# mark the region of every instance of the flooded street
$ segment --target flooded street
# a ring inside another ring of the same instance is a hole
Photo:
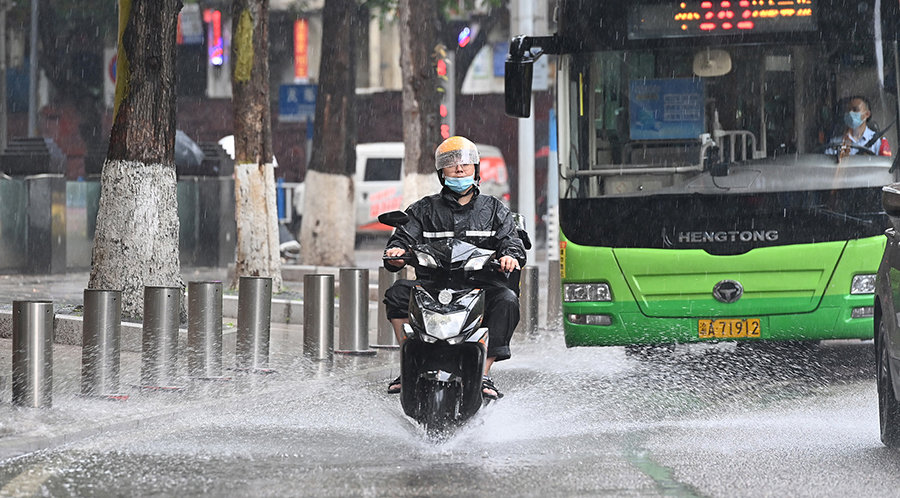
[[[880,444],[871,343],[827,343],[817,348],[738,348],[733,344],[687,347],[649,359],[629,355],[621,348],[566,349],[556,333],[514,342],[514,359],[496,365],[493,377],[507,397],[481,411],[472,422],[442,442],[432,442],[402,414],[398,398],[384,393],[388,374],[381,382],[362,374],[310,375],[301,368],[247,383],[259,385],[216,399],[214,394],[191,408],[126,429],[79,440],[64,446],[5,461],[0,472],[0,496],[478,496],[889,496],[900,486],[899,455]]]

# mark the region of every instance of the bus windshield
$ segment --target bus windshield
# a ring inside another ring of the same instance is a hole
[[[649,25],[640,29],[631,18],[624,41],[611,49],[563,54],[559,61],[559,80],[561,199],[696,194],[736,194],[840,189],[879,186],[892,182],[890,150],[897,148],[897,107],[893,45],[876,38],[808,36],[799,41],[781,39],[767,43],[757,35],[752,43],[712,36],[681,37],[679,28],[643,19]],[[697,9],[682,16],[719,19],[722,9]],[[655,8],[640,14],[672,15],[671,10]],[[852,127],[852,116],[867,118]],[[794,24],[792,28],[803,34],[803,24]]]

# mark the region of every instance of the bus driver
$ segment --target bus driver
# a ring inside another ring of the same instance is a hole
[[[860,149],[870,149],[873,155],[892,156],[888,141],[879,133],[868,127],[868,121],[871,117],[870,105],[864,96],[853,96],[848,99],[843,118],[846,126],[845,131],[842,136],[833,138],[831,142],[832,146],[825,150],[827,154],[837,154],[840,150],[842,156],[863,153]]]

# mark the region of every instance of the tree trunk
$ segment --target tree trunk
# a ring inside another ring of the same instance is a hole
[[[278,293],[282,286],[280,250],[274,174],[271,120],[269,102],[268,33],[269,0],[234,0],[232,7],[234,37],[232,43],[235,168],[235,186],[237,233],[237,258],[232,288],[238,287],[240,276],[262,276],[272,278],[273,290]]]
[[[351,266],[355,264],[355,197],[352,176],[355,171],[356,120],[355,89],[357,43],[356,34],[360,29],[360,19],[355,0],[326,0],[323,10],[323,30],[322,51],[312,150],[307,174],[304,181],[305,187],[304,208],[300,240],[302,261],[308,265]]]
[[[436,0],[399,0],[398,10],[400,18],[401,70],[403,79],[402,98],[403,137],[405,146],[403,192],[403,205],[407,206],[424,196],[439,191],[440,187],[436,178],[433,154],[441,140],[439,107],[440,103],[439,81],[437,74],[437,61],[442,50],[438,40],[438,5]]]
[[[107,158],[102,170],[100,202],[92,258],[92,269],[88,287],[92,289],[122,289],[122,314],[127,317],[143,317],[143,286],[168,286],[183,287],[179,261],[179,223],[177,208],[174,156],[175,116],[175,56],[176,20],[181,4],[180,0],[119,0],[119,43],[115,113]]]

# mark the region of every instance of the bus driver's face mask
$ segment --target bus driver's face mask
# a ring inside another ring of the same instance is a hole
[[[844,119],[846,125],[851,128],[855,129],[859,127],[863,124],[862,113],[858,112],[850,111],[845,114]]]
[[[444,177],[444,184],[453,191],[460,194],[468,190],[475,183],[473,175],[465,177],[456,178],[452,177]]]

